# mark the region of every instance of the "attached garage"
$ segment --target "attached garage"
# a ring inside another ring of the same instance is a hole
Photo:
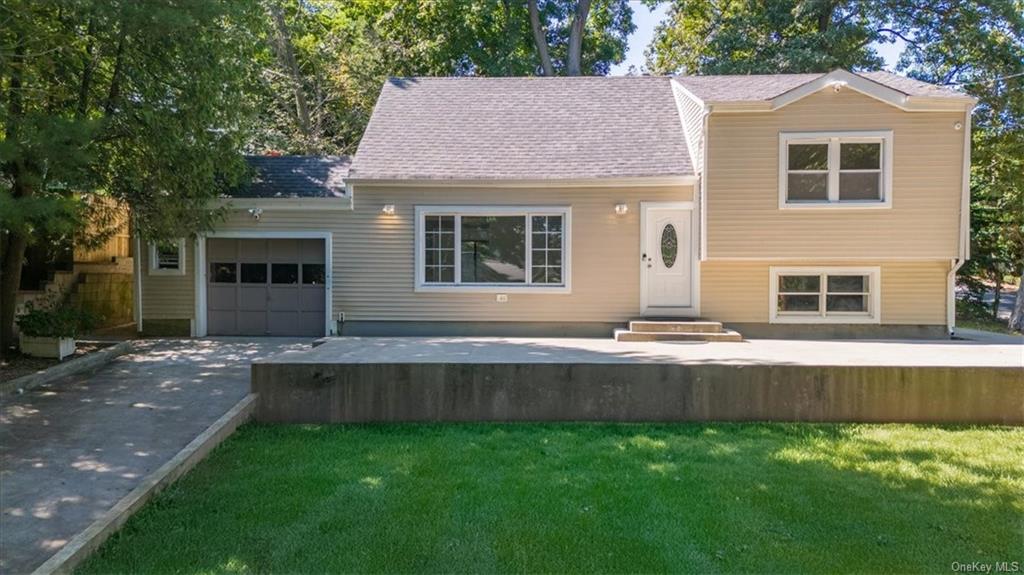
[[[328,271],[326,263],[327,251],[324,238],[217,238],[206,238],[206,326],[208,335],[287,336],[325,336]]]

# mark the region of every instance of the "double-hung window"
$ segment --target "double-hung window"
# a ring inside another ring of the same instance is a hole
[[[149,243],[149,275],[185,275],[185,239],[179,239],[170,241],[153,242]]]
[[[522,291],[556,293],[569,291],[569,268],[570,208],[564,207],[530,206],[526,207],[495,206],[417,206],[416,211],[416,291],[466,291],[489,292]]]
[[[772,323],[880,323],[879,267],[851,268],[827,268],[805,267],[793,268],[771,267],[771,288],[770,317]]]
[[[875,131],[871,132],[801,133],[784,132],[780,134],[779,199],[781,209],[822,207],[885,208],[891,206],[892,131]]]

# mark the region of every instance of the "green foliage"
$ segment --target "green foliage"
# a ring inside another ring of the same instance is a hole
[[[28,336],[36,337],[73,338],[92,329],[99,323],[100,319],[86,310],[63,304],[54,298],[48,298],[40,302],[28,302],[27,311],[17,319],[17,323],[22,333]]]
[[[836,68],[878,68],[883,62],[869,43],[887,38],[873,19],[878,17],[872,1],[781,0],[769,2],[750,0],[680,0],[671,4],[668,19],[657,26],[654,39],[646,52],[648,69],[655,74],[685,73],[696,74],[792,73],[826,71]]]
[[[298,80],[279,61],[272,46],[274,31],[264,29],[266,48],[257,59],[262,68],[262,88],[258,95],[260,118],[249,148],[258,152],[277,150],[289,153],[354,153],[385,78],[411,76],[518,76],[538,74],[539,61],[533,41],[525,2],[498,0],[265,0],[268,11],[277,5],[283,12],[300,74]],[[585,74],[604,74],[625,56],[628,35],[634,30],[631,8],[625,0],[596,0],[591,9],[583,43],[582,66]],[[547,25],[549,43],[556,69],[564,69],[570,18],[576,0],[549,0],[540,3],[540,12]],[[307,131],[296,111],[296,88],[308,103],[310,125]]]
[[[689,424],[677,425],[524,424],[436,425],[245,426],[190,473],[152,500],[81,567],[81,573],[666,573],[880,573],[939,572],[966,558],[1019,560],[1024,431],[1019,428],[882,425]]]
[[[4,6],[4,24],[0,29],[0,90],[9,95],[6,106],[0,107],[0,168],[0,198],[5,208],[2,224],[5,230],[27,230],[34,239],[82,227],[95,216],[95,204],[74,194],[100,194],[132,207],[139,231],[155,237],[183,236],[209,226],[217,216],[204,208],[208,199],[242,175],[243,165],[238,155],[252,116],[253,57],[263,16],[251,3],[222,0],[183,3],[170,0],[121,1],[117,0],[12,0]]]

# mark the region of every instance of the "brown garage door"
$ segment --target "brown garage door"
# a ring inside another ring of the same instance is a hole
[[[213,335],[323,336],[325,327],[325,302],[326,276],[324,239],[222,239],[210,238],[206,245],[208,267],[207,306],[208,334]]]

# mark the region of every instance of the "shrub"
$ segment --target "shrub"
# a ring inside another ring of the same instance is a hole
[[[80,334],[93,328],[97,322],[97,318],[90,312],[61,303],[52,298],[46,298],[40,306],[35,302],[29,302],[25,313],[18,317],[17,323],[21,332],[27,336],[36,337],[74,338]]]

